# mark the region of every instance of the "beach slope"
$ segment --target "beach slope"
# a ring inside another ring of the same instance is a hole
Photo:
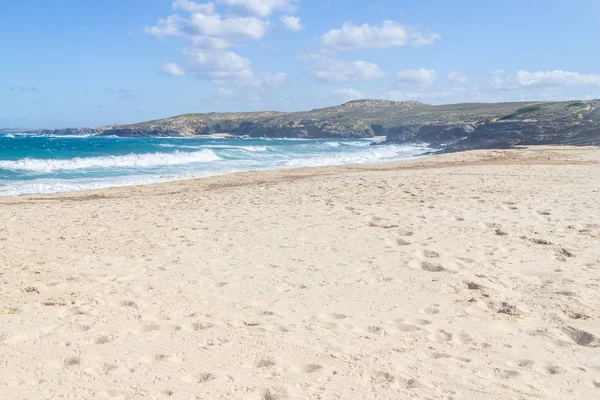
[[[10,399],[98,398],[117,399],[483,399],[588,399],[600,397],[600,152],[597,148],[539,147],[526,149],[456,153],[391,164],[331,167],[244,173],[198,180],[66,194],[0,198],[0,397]]]

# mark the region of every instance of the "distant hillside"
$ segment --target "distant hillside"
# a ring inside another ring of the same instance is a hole
[[[600,100],[559,102],[474,103],[442,105],[429,105],[414,101],[398,102],[383,100],[356,100],[337,106],[302,112],[279,112],[273,111],[238,113],[219,113],[187,114],[169,118],[133,124],[92,128],[44,130],[38,132],[49,134],[75,134],[88,133],[100,135],[135,136],[197,136],[215,133],[227,133],[254,137],[335,138],[350,138],[387,136],[386,143],[426,142],[437,148],[456,149],[490,147],[505,147],[517,144],[567,144],[600,145]]]

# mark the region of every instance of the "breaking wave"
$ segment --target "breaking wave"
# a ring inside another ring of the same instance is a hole
[[[17,160],[8,160],[0,161],[0,169],[16,171],[30,171],[47,173],[58,171],[98,168],[139,168],[170,165],[176,165],[216,161],[222,159],[211,150],[207,149],[200,150],[202,151],[183,153],[184,152],[164,153],[130,154],[121,156],[109,156],[95,157],[64,159],[34,159],[28,158]]]

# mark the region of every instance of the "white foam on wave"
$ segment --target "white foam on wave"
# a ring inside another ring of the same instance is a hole
[[[362,147],[345,147],[346,142],[342,141],[329,143],[340,143],[340,147],[335,150],[323,141],[315,141],[301,144],[276,146],[246,146],[208,144],[193,152],[153,153],[69,159],[29,159],[0,161],[0,169],[14,170],[26,174],[30,172],[40,173],[41,177],[31,180],[0,180],[0,196],[9,196],[27,193],[46,193],[67,192],[116,186],[136,185],[210,176],[250,170],[267,170],[271,169],[388,162],[421,156],[424,152],[433,150],[424,145],[406,146],[369,146],[367,141],[363,142]],[[93,169],[83,177],[80,173],[71,178],[67,178],[69,170]],[[103,176],[102,169],[111,170],[111,176]],[[174,147],[179,147],[174,143],[168,143]],[[206,147],[221,146],[211,149]],[[253,149],[247,152],[240,150]],[[123,168],[122,172],[117,168]]]
[[[184,153],[182,152],[162,153],[131,154],[120,156],[110,156],[64,159],[32,159],[8,160],[0,161],[0,169],[19,171],[27,171],[49,173],[56,171],[73,170],[95,168],[139,168],[170,165],[176,165],[205,162],[210,162],[222,159],[209,149],[204,149],[200,151]]]
[[[14,196],[26,194],[44,194],[79,191],[124,186],[139,185],[165,182],[172,179],[168,179],[154,176],[126,176],[122,177],[100,178],[84,180],[85,179],[41,179],[18,181],[9,181],[5,184],[0,186],[0,196]]]
[[[0,185],[0,196],[15,196],[27,194],[46,194],[72,192],[117,187],[153,184],[174,181],[189,179],[203,178],[242,171],[238,169],[230,169],[221,171],[200,171],[193,173],[185,173],[177,175],[131,175],[112,177],[85,179],[65,179],[49,178],[19,181],[6,181]]]
[[[200,145],[190,145],[168,144],[159,144],[158,146],[166,148],[196,149],[218,149],[239,150],[251,152],[263,152],[268,151],[267,146],[245,146],[223,145],[218,144]]]
[[[370,146],[372,142],[372,140],[366,141],[362,140],[364,141],[357,141],[347,142],[349,141],[342,142],[338,142],[339,144],[343,146],[362,147]]]
[[[398,160],[416,156],[426,150],[420,147],[406,146],[379,146],[372,147],[365,151],[360,151],[352,153],[323,154],[307,158],[302,158],[289,160],[284,163],[288,167],[308,167],[353,164],[374,163]]]
[[[234,150],[239,150],[251,152],[264,152],[268,150],[267,146],[237,146],[217,145],[210,145],[206,147],[220,149],[218,148]]]
[[[73,139],[96,137],[98,135],[90,134],[70,135],[64,135],[49,134],[45,135],[38,135],[38,136],[50,138]]]
[[[183,145],[171,144],[167,144],[158,144],[159,147],[168,148],[177,148],[196,149],[201,149],[205,147],[200,145],[196,146]]]
[[[32,132],[24,132],[22,133],[16,133],[5,135],[5,137],[13,138],[17,137],[26,138],[59,138],[74,139],[94,137],[100,137],[93,134],[69,134],[65,135],[51,134],[44,134]]]

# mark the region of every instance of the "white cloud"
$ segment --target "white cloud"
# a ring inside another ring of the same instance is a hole
[[[384,71],[379,68],[379,66],[373,63],[364,61],[356,61],[350,62],[346,61],[318,58],[316,64],[309,70],[309,74],[319,81],[328,83],[337,82],[357,82],[363,80],[373,80],[382,78],[386,75]]]
[[[288,31],[300,31],[304,29],[303,25],[301,23],[299,18],[295,16],[291,16],[285,15],[280,17],[280,20]]]
[[[213,3],[200,4],[190,0],[175,0],[173,3],[173,9],[181,9],[191,13],[195,12],[206,13],[213,13],[215,9]]]
[[[210,80],[219,84],[232,84],[240,86],[261,87],[273,87],[286,85],[288,78],[286,73],[265,74],[258,76],[253,72],[251,61],[247,58],[241,56],[233,52],[227,51],[214,51],[192,50],[186,52],[190,59],[191,69],[199,79]]]
[[[224,48],[230,46],[230,41],[238,39],[260,39],[266,35],[267,31],[267,22],[255,17],[243,17],[223,18],[218,14],[212,14],[194,13],[188,18],[184,18],[177,15],[173,15],[163,19],[160,19],[157,26],[145,27],[145,32],[153,36],[161,38],[168,36],[182,36],[187,38],[194,44],[200,44],[200,47],[207,48]]]
[[[594,86],[600,86],[600,74],[583,74],[576,72],[572,72],[559,70],[530,72],[521,70],[514,74],[495,73],[491,81],[491,88],[498,90],[515,90],[537,88],[581,87]]]
[[[202,36],[194,36],[189,38],[190,42],[194,48],[201,49],[213,49],[220,50],[228,48],[233,46],[233,43],[225,39],[212,37]]]
[[[255,16],[230,16],[224,17],[217,13],[213,3],[201,4],[191,0],[175,0],[172,8],[184,10],[188,15],[172,15],[159,20],[156,26],[145,26],[145,33],[159,38],[178,36],[187,40],[191,47],[183,51],[190,58],[188,72],[200,79],[210,80],[218,84],[226,84],[257,87],[271,87],[284,85],[287,81],[287,75],[283,73],[267,74],[256,74],[249,59],[227,50],[243,40],[260,40],[268,33],[269,21]],[[276,10],[287,8],[292,3],[287,0],[222,0],[221,3],[255,10],[257,15],[267,15]],[[165,64],[161,70],[169,75],[178,76],[183,75],[183,70],[175,64]],[[299,20],[290,17],[289,23],[292,27],[300,24]]]
[[[191,68],[199,78],[204,79],[218,81],[234,81],[240,83],[252,82],[255,78],[251,68],[251,64],[250,60],[235,53],[227,51],[206,51],[196,50],[186,52],[190,59]]]
[[[178,65],[174,63],[164,63],[161,69],[161,72],[170,76],[177,77],[185,75],[185,71]]]
[[[446,80],[451,83],[463,83],[467,82],[468,78],[465,74],[454,71],[447,73],[447,75]]]
[[[297,0],[218,0],[218,2],[237,8],[249,13],[262,17],[266,17],[276,11],[294,11],[294,7],[293,3]]]
[[[352,22],[345,22],[341,29],[333,29],[321,36],[321,42],[324,48],[335,50],[348,50],[366,48],[379,48],[400,47],[408,45],[417,46],[423,46],[432,44],[441,38],[440,34],[429,32],[419,32],[413,28],[401,25],[394,21],[387,20],[378,25],[365,24],[357,26],[352,24]]]
[[[332,97],[339,101],[346,102],[353,100],[363,99],[369,97],[365,93],[351,88],[347,88],[345,89],[341,89],[335,90],[331,92]]]
[[[521,87],[550,87],[573,86],[600,86],[600,74],[581,74],[576,72],[572,72],[557,70],[552,71],[540,71],[534,72],[518,71],[515,78],[515,83]]]
[[[396,84],[403,87],[406,86],[429,86],[434,83],[436,78],[436,74],[434,70],[429,70],[422,68],[421,69],[407,70],[399,71],[396,76]]]
[[[183,36],[182,25],[183,27],[183,19],[177,15],[171,15],[170,17],[164,18],[159,19],[157,26],[148,27],[150,26],[145,26],[144,30],[146,34],[148,34],[160,38],[167,36]]]
[[[222,19],[219,14],[210,14],[194,13],[188,21],[187,29],[193,29],[193,32],[199,35],[215,37],[227,39],[237,39],[241,38],[254,39],[261,39],[267,32],[267,22],[255,17],[240,17],[226,18]]]

